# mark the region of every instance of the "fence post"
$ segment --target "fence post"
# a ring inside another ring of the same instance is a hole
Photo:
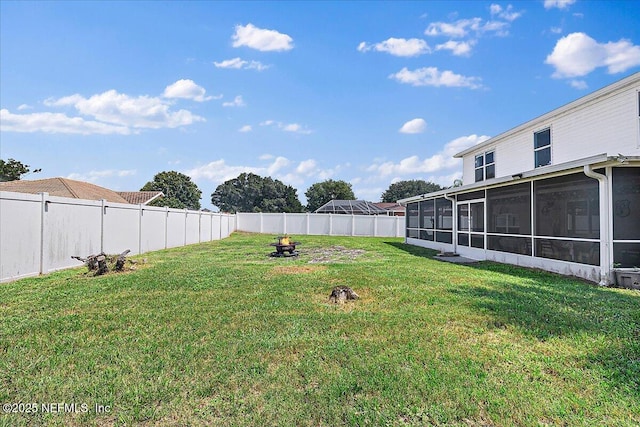
[[[139,204],[139,225],[138,254],[142,254],[142,235],[143,229],[142,231],[143,215],[143,211],[142,204]]]
[[[353,213],[351,216],[351,236],[354,236],[355,234],[355,216]]]
[[[48,266],[46,266],[46,254],[48,249],[48,245],[45,237],[47,226],[47,222],[46,215],[48,211],[47,200],[49,193],[43,192],[41,195],[41,213],[40,236],[40,259],[39,274],[46,274],[48,271]]]
[[[310,214],[308,211],[306,214],[306,235],[309,235],[310,233]]]
[[[188,209],[186,208],[184,208],[184,214],[185,212],[184,221],[184,233],[183,246],[186,246],[187,244],[187,232],[188,214]]]
[[[284,212],[282,213],[283,217],[283,235],[286,235],[287,233],[287,214]]]
[[[329,236],[332,236],[333,234],[333,214],[331,213],[329,213]]]
[[[104,252],[104,237],[105,233],[104,226],[104,217],[106,213],[106,201],[105,199],[101,199],[101,221],[100,226],[101,230],[100,235],[100,250],[103,254]]]
[[[374,218],[374,237],[378,237],[378,215],[375,215]]]

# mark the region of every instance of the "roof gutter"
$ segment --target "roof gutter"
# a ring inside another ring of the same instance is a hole
[[[609,192],[608,177],[593,170],[593,164],[588,164],[583,167],[584,174],[588,177],[598,180],[599,184],[599,208],[600,230],[600,286],[609,286],[612,282],[611,278],[612,270],[612,265],[610,243],[610,227],[609,218],[610,214],[609,209]]]

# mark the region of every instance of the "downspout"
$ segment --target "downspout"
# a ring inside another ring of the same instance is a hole
[[[584,165],[584,174],[589,177],[598,180],[599,184],[599,203],[600,225],[600,286],[608,286],[611,284],[612,262],[610,255],[610,213],[608,208],[609,202],[609,196],[608,179],[606,175],[593,171],[593,165]]]
[[[457,208],[455,199],[451,197],[445,193],[443,197],[447,200],[452,201],[452,235],[453,253],[457,253]]]

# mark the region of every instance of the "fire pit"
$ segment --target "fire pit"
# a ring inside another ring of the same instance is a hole
[[[269,255],[276,257],[295,256],[299,254],[296,250],[296,245],[301,244],[298,242],[293,242],[288,235],[277,237],[277,243],[271,243],[270,246],[274,246],[277,250]]]

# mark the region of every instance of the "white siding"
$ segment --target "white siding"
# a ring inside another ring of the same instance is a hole
[[[534,169],[533,133],[547,128],[551,128],[551,156],[553,165],[602,154],[636,156],[640,155],[640,144],[638,110],[638,94],[640,83],[636,84],[621,90],[605,94],[568,110],[560,109],[555,116],[553,112],[522,126],[519,130],[494,139],[492,144],[482,146],[465,154],[463,158],[463,183],[468,184],[475,182],[474,169],[475,155],[489,150],[495,145],[496,178],[508,176]]]

